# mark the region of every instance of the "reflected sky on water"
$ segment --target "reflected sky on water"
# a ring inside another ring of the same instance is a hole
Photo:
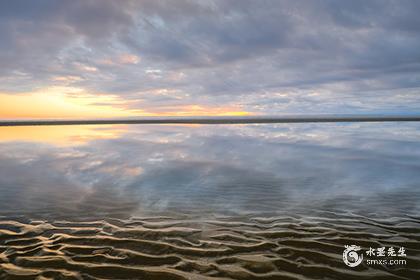
[[[224,213],[275,212],[295,208],[312,209],[316,207],[392,215],[397,211],[413,215],[418,213],[420,170],[420,123],[371,123],[337,124],[206,125],[143,125],[121,126],[76,126],[60,127],[0,128],[0,214],[69,215],[98,215],[126,217],[150,213],[187,212]]]

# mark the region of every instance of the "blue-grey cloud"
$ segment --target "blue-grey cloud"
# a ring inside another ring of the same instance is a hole
[[[354,1],[350,3],[330,1],[178,1],[63,1],[45,0],[36,2],[18,1],[0,3],[0,62],[2,66],[0,70],[1,91],[22,91],[47,85],[57,76],[78,76],[71,84],[86,88],[93,92],[113,93],[134,101],[134,107],[158,107],[162,104],[191,104],[203,102],[218,105],[229,103],[241,104],[246,109],[258,112],[295,112],[295,107],[312,108],[317,112],[366,111],[415,111],[419,103],[418,90],[420,86],[420,21],[416,13],[420,9],[418,1]],[[123,63],[123,54],[137,55],[140,63]],[[172,89],[176,99],[171,94],[155,97],[158,89]],[[278,103],[288,106],[271,107],[273,98]],[[403,94],[413,101],[408,103],[398,97]],[[286,100],[278,97],[278,93],[287,94]],[[389,109],[388,102],[395,103],[395,107]],[[369,101],[373,95],[377,102]],[[313,97],[315,92],[322,97]],[[381,101],[381,96],[387,103]]]

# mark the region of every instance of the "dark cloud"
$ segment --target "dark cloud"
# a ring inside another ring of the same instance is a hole
[[[287,98],[295,103],[301,102],[300,96],[318,92],[327,97],[313,100],[321,110],[354,111],[374,110],[375,104],[361,105],[368,102],[371,92],[379,93],[391,90],[383,98],[391,100],[407,111],[416,110],[409,104],[403,105],[398,98],[392,99],[401,91],[412,94],[418,105],[418,93],[406,89],[420,87],[420,22],[417,12],[420,8],[417,1],[296,1],[155,1],[4,1],[0,3],[0,78],[3,91],[18,91],[49,85],[54,76],[75,75],[83,78],[71,84],[96,92],[107,92],[143,102],[144,106],[158,106],[151,97],[156,89],[169,88],[185,94],[183,102],[190,105],[201,98],[213,104],[237,103],[247,99],[246,109],[256,110],[248,105],[260,102],[264,108],[263,96],[275,97],[277,93],[300,92],[299,96],[291,94]],[[141,61],[136,64],[123,64],[117,58],[124,54],[137,55]],[[351,97],[344,104],[340,101],[341,93]],[[149,71],[160,70],[160,75],[151,75]],[[168,104],[174,98],[167,96]],[[336,106],[327,106],[335,102]],[[295,111],[290,107],[286,111]]]

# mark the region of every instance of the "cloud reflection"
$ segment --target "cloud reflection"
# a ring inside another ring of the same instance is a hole
[[[31,142],[9,142],[0,144],[0,204],[2,211],[44,213],[67,215],[78,213],[124,217],[148,212],[183,211],[204,211],[208,213],[260,211],[278,211],[293,207],[347,207],[350,202],[357,204],[359,211],[379,211],[377,202],[387,196],[407,198],[406,203],[386,205],[379,203],[380,209],[414,211],[418,195],[420,144],[415,140],[420,131],[418,124],[402,124],[398,127],[391,124],[344,124],[318,125],[310,124],[292,125],[282,124],[278,125],[223,125],[188,127],[180,126],[132,126],[116,137],[106,138],[93,138],[81,145],[65,146]],[[118,127],[114,127],[115,131],[123,131]]]

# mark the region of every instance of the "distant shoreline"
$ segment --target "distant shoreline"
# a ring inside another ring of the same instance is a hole
[[[317,123],[340,122],[420,122],[420,115],[294,115],[289,116],[243,116],[239,117],[235,116],[227,117],[147,117],[137,118],[115,119],[99,119],[77,120],[6,120],[0,121],[0,126],[42,126],[65,125],[96,125],[119,124],[252,124],[275,123]]]

